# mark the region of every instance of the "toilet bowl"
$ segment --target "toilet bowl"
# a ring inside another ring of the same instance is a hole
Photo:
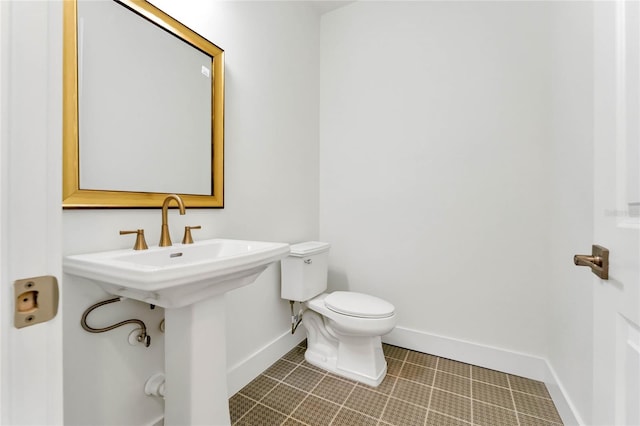
[[[307,332],[307,348],[304,358],[311,364],[341,376],[361,382],[371,386],[378,386],[385,377],[387,368],[382,348],[381,336],[391,331],[396,325],[395,307],[385,300],[366,294],[344,291],[329,293],[324,292],[327,287],[327,259],[329,244],[316,241],[291,245],[291,255],[282,261],[282,289],[281,294],[284,299],[302,302],[305,308],[302,317],[302,322]]]
[[[377,317],[368,317],[349,315],[337,312],[327,306],[326,300],[337,293],[329,294],[325,293],[305,303],[307,308],[304,312],[302,321],[307,331],[307,349],[305,353],[305,359],[311,364],[347,378],[361,382],[374,387],[379,385],[386,375],[387,367],[382,349],[381,336],[388,333],[395,327],[396,319],[391,303],[378,299],[389,306],[386,310],[380,310]],[[342,292],[336,292],[351,296],[354,302],[362,295],[364,300],[370,301],[371,296],[358,293]]]

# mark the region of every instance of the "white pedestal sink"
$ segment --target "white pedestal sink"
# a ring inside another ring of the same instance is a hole
[[[250,241],[214,239],[187,245],[178,244],[170,247],[153,247],[145,251],[123,250],[68,256],[63,261],[65,273],[93,280],[109,293],[138,300],[165,308],[165,425],[203,424],[214,425],[226,425],[230,423],[227,399],[225,313],[224,292],[252,283],[270,264],[289,254],[289,244]]]

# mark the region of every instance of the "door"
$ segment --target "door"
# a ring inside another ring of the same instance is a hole
[[[640,140],[640,2],[615,0],[611,2],[594,2],[594,198],[594,243],[610,249],[609,280],[594,279],[594,382],[593,423],[599,425],[640,425],[640,184],[639,180],[640,158],[639,148]]]
[[[14,293],[12,284],[18,279],[47,275],[61,276],[61,83],[61,41],[62,23],[61,2],[0,2],[0,324],[0,425],[44,425],[63,424],[62,407],[62,314],[60,308],[54,320],[18,329],[13,326]]]

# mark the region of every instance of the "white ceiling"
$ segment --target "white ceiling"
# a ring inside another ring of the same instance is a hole
[[[351,3],[354,3],[354,1],[345,1],[323,0],[317,0],[315,1],[310,1],[311,5],[320,13],[318,14],[324,14],[331,11],[344,6]]]

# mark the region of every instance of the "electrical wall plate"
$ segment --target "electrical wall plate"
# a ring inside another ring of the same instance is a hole
[[[15,300],[14,319],[14,325],[17,329],[52,320],[56,315],[58,310],[59,294],[58,283],[56,277],[52,276],[42,276],[17,280],[14,283],[14,296]]]

